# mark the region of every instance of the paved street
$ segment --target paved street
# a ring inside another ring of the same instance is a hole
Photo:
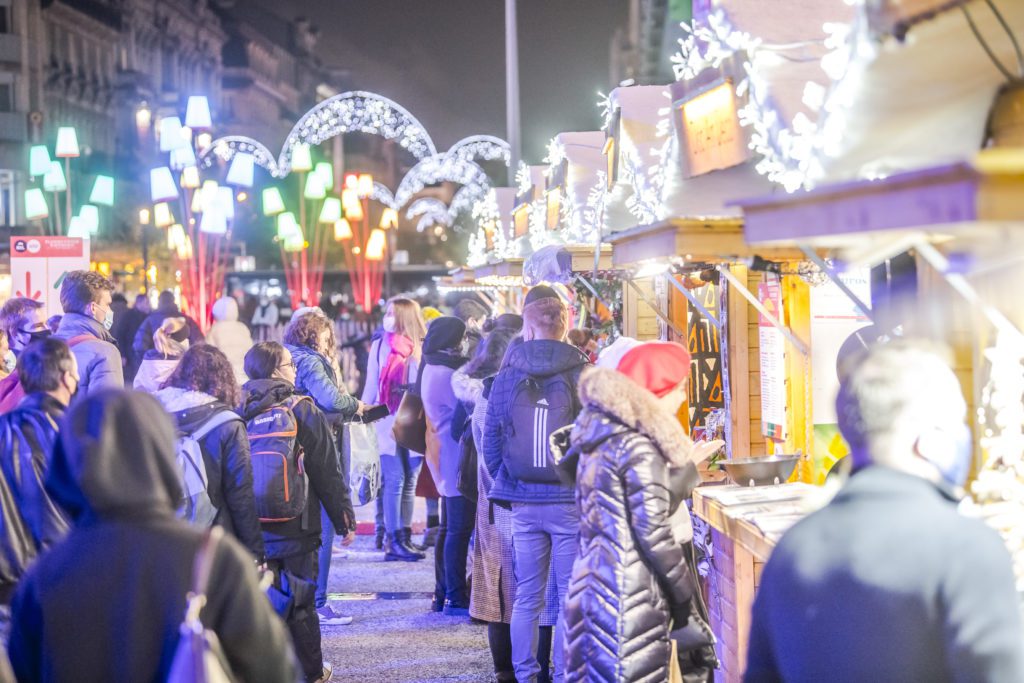
[[[322,628],[324,658],[336,667],[333,681],[390,683],[440,681],[490,681],[492,668],[486,640],[486,627],[470,623],[469,618],[453,618],[430,612],[429,607],[434,578],[432,551],[426,560],[417,563],[383,562],[383,553],[373,549],[373,536],[359,536],[346,557],[335,557],[328,589],[337,609],[356,618],[350,626],[326,626]]]

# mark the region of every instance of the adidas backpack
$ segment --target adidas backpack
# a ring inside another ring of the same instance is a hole
[[[306,509],[308,480],[304,469],[302,449],[297,440],[298,426],[293,410],[301,400],[312,400],[307,396],[292,395],[287,401],[269,408],[253,416],[245,425],[250,444],[256,508],[260,522],[282,522],[298,518]]]
[[[213,415],[191,434],[185,433],[179,435],[176,445],[176,461],[182,485],[183,495],[178,507],[178,517],[200,526],[206,527],[211,526],[219,510],[213,505],[208,492],[208,477],[200,445],[200,441],[215,428],[232,420],[240,419],[238,415],[229,410],[223,410]]]
[[[505,452],[503,461],[509,474],[520,481],[530,483],[561,483],[550,457],[549,437],[553,432],[574,422],[579,411],[575,389],[565,372],[542,377],[528,375],[519,380],[512,390],[509,416],[508,431],[505,435]]]

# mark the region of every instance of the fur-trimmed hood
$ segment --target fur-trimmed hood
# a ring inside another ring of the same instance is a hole
[[[689,463],[696,465],[692,457],[693,443],[677,419],[663,410],[652,394],[618,371],[595,367],[590,367],[583,370],[578,387],[578,394],[584,409],[572,432],[571,440],[573,445],[588,450],[588,442],[600,437],[599,420],[589,419],[595,412],[607,415],[627,428],[638,432],[650,438],[667,462],[672,466],[681,467]]]
[[[453,392],[458,399],[472,406],[476,404],[482,396],[484,385],[483,380],[469,377],[463,367],[454,372],[451,380]]]

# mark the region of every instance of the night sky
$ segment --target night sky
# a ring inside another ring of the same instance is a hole
[[[250,0],[287,18],[305,16],[321,29],[318,50],[323,61],[349,68],[354,88],[377,92],[398,101],[425,125],[441,151],[463,136],[486,133],[505,138],[504,37],[504,0]],[[609,41],[617,26],[626,25],[628,0],[518,0],[522,140],[524,161],[540,163],[547,141],[557,132],[598,129],[597,91],[609,92]]]

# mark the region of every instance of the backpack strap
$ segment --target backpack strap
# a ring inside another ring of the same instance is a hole
[[[93,335],[87,334],[82,334],[69,338],[66,342],[68,346],[72,348],[83,342],[95,339],[99,339]]]
[[[195,556],[193,564],[191,589],[188,595],[185,622],[191,624],[200,624],[200,613],[206,602],[206,594],[216,549],[219,541],[223,534],[221,527],[214,525],[207,530]]]
[[[241,420],[240,416],[234,412],[228,409],[219,411],[209,418],[188,436],[198,441],[203,438],[216,428],[233,420]]]

